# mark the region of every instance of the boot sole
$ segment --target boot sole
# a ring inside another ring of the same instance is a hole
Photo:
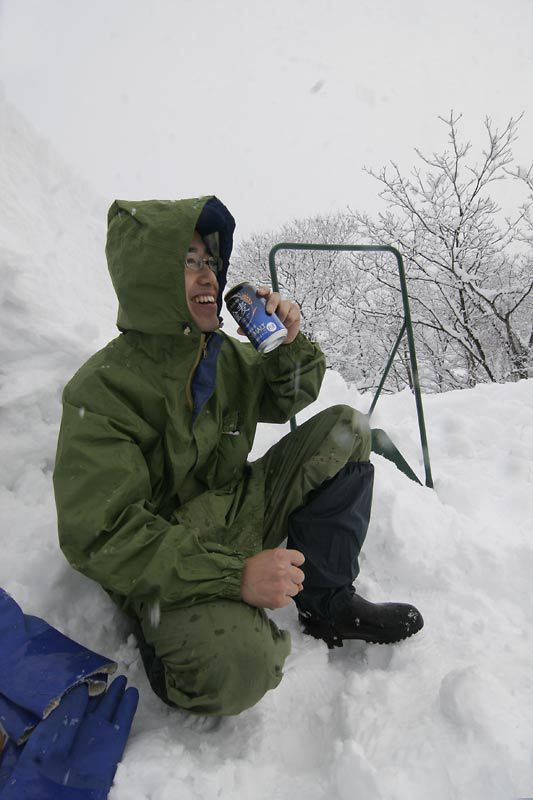
[[[375,633],[361,628],[357,635],[344,635],[340,633],[329,623],[324,621],[303,619],[300,616],[300,622],[303,626],[303,632],[316,638],[324,641],[330,649],[343,646],[343,641],[356,640],[363,641],[374,644],[393,644],[404,640],[412,636],[420,630],[422,626],[412,630],[406,631],[403,635],[393,634],[387,636],[386,631]]]

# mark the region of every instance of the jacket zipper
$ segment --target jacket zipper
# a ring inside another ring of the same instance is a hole
[[[194,408],[194,403],[192,393],[192,382],[195,371],[201,359],[207,357],[207,337],[202,332],[200,342],[200,346],[190,373],[186,389],[186,396],[191,412]]]

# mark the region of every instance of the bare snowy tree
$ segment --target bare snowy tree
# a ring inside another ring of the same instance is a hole
[[[500,209],[488,192],[492,184],[506,178],[513,160],[511,148],[516,137],[519,120],[511,119],[501,133],[486,118],[485,127],[488,142],[479,161],[472,161],[471,144],[460,142],[458,128],[461,117],[451,113],[448,119],[441,118],[447,129],[449,147],[442,153],[435,153],[430,157],[417,150],[422,166],[416,168],[406,177],[395,163],[378,171],[368,170],[384,187],[381,194],[388,207],[375,221],[360,213],[353,216],[372,241],[394,243],[408,259],[409,281],[420,348],[431,365],[437,382],[444,388],[474,384],[479,381],[517,380],[528,376],[528,360],[533,304],[532,247],[519,247],[527,241],[525,233],[531,221],[531,201],[525,203],[512,218],[503,218]],[[383,271],[378,280],[392,289],[391,276]]]
[[[530,254],[533,248],[533,163],[528,168],[518,167],[508,173],[525,185],[529,193],[527,200],[522,207],[524,214],[525,229],[522,234],[521,239],[528,247]],[[530,333],[528,344],[529,353],[528,362],[530,375],[533,374],[533,315],[529,315]]]

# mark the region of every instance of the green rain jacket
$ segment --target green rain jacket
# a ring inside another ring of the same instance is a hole
[[[60,546],[72,566],[102,585],[124,609],[140,601],[158,602],[162,608],[184,607],[216,598],[239,599],[244,559],[262,550],[263,482],[247,461],[258,421],[283,423],[317,397],[326,366],[322,351],[300,333],[293,342],[264,355],[218,330],[209,337],[219,337],[212,393],[193,416],[193,377],[206,348],[206,336],[194,325],[185,297],[184,266],[186,251],[205,207],[228,217],[233,232],[233,218],[216,197],[174,201],[113,202],[108,215],[107,261],[119,301],[118,326],[123,333],[89,359],[63,389],[63,410],[54,475]],[[219,311],[229,253],[219,275]]]

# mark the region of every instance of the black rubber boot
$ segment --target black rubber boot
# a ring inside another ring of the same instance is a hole
[[[355,639],[381,644],[398,642],[411,636],[420,630],[424,624],[422,616],[416,608],[409,604],[388,602],[384,603],[372,603],[354,593],[350,597],[344,598],[345,602],[335,603],[328,618],[315,615],[311,612],[300,610],[299,617],[305,633],[324,640],[330,649],[343,646],[343,640]]]

